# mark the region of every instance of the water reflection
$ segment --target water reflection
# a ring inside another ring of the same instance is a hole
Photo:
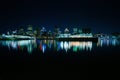
[[[34,50],[38,50],[43,53],[45,53],[47,51],[53,51],[58,52],[56,51],[61,51],[61,50],[66,52],[71,51],[75,52],[84,51],[89,51],[93,50],[93,47],[97,47],[101,46],[99,47],[108,46],[114,46],[119,45],[119,41],[116,39],[99,39],[97,43],[94,43],[97,45],[93,45],[93,42],[87,41],[89,42],[86,42],[82,41],[84,42],[76,41],[63,41],[47,40],[28,40],[12,41],[0,41],[0,45],[8,47],[9,50],[14,50],[12,49],[19,50],[23,50],[21,51],[27,50],[29,54],[30,52],[30,55],[33,51]]]
[[[36,42],[33,40],[22,40],[20,41],[1,41],[0,44],[3,46],[7,46],[10,51],[10,49],[21,50],[25,50],[23,49],[27,48],[27,51],[30,53],[32,53],[33,49],[38,47],[36,47]]]
[[[119,41],[118,40],[114,38],[115,39],[109,38],[111,39],[102,38],[104,39],[99,38],[98,41],[97,45],[98,47],[109,46],[115,46],[119,45]]]
[[[71,49],[75,52],[82,50],[88,50],[86,51],[90,50],[91,52],[92,46],[92,42],[68,42],[64,41],[66,42],[60,42],[60,45],[61,49],[66,51],[66,52]]]

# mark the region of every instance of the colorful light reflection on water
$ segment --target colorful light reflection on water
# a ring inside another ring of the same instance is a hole
[[[25,48],[27,48],[28,53],[32,54],[30,53],[32,53],[34,49],[38,49],[38,50],[43,52],[41,53],[45,53],[45,51],[49,50],[53,51],[51,50],[57,51],[64,50],[66,53],[71,50],[74,52],[85,51],[89,51],[94,50],[94,47],[101,47],[108,46],[108,47],[111,46],[115,46],[119,45],[119,41],[116,39],[99,39],[97,43],[95,43],[88,41],[87,42],[83,41],[82,42],[80,41],[63,41],[47,40],[28,40],[12,41],[0,41],[0,45],[7,47],[8,47],[9,50],[15,49],[16,50],[20,50],[24,51]],[[94,43],[94,46],[93,45]]]

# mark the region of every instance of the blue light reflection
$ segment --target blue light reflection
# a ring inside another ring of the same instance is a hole
[[[66,53],[72,50],[74,52],[85,51],[89,51],[93,50],[94,46],[93,47],[93,42],[89,41],[84,42],[86,41],[64,41],[48,40],[20,40],[18,41],[0,41],[0,45],[7,47],[9,50],[20,50],[25,51],[25,49],[27,50],[29,54],[32,54],[34,50],[38,50],[42,52],[43,53],[45,53],[45,51],[60,51],[62,50],[66,52]],[[103,39],[99,39],[97,43],[94,43],[98,46],[96,47],[103,47],[107,46],[107,47],[111,46],[115,46],[119,45],[119,41],[116,39],[107,39],[101,38]]]

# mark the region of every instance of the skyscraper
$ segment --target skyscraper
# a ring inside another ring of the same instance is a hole
[[[54,30],[54,36],[58,36],[60,32],[60,28],[56,26]]]
[[[18,35],[25,35],[25,33],[23,28],[22,28],[18,30]]]
[[[28,25],[27,31],[26,34],[31,36],[35,35],[33,33],[33,29],[32,25]]]
[[[64,33],[67,34],[69,33],[69,29],[67,28],[65,28]]]
[[[77,28],[73,28],[73,34],[77,34],[78,32]]]
[[[78,32],[80,35],[82,33],[82,29],[79,29]]]
[[[41,32],[41,36],[45,36],[43,37],[47,36],[47,32],[45,28],[46,27],[42,27]]]

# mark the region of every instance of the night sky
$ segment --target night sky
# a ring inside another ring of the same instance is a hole
[[[84,27],[90,27],[94,33],[99,32],[109,33],[117,31],[120,32],[120,7],[119,2],[117,2],[114,0],[86,0],[74,1],[76,0],[70,1],[51,1],[31,0],[9,0],[5,0],[0,2],[0,29],[1,33],[6,32],[4,31],[10,30],[19,29],[20,26],[24,26],[25,29],[26,27],[26,25],[30,24],[34,26],[34,27],[38,27],[42,26],[47,28],[48,29],[53,29],[53,27],[57,25],[58,26],[62,29],[63,29],[66,27],[70,28],[77,27],[83,28]]]

